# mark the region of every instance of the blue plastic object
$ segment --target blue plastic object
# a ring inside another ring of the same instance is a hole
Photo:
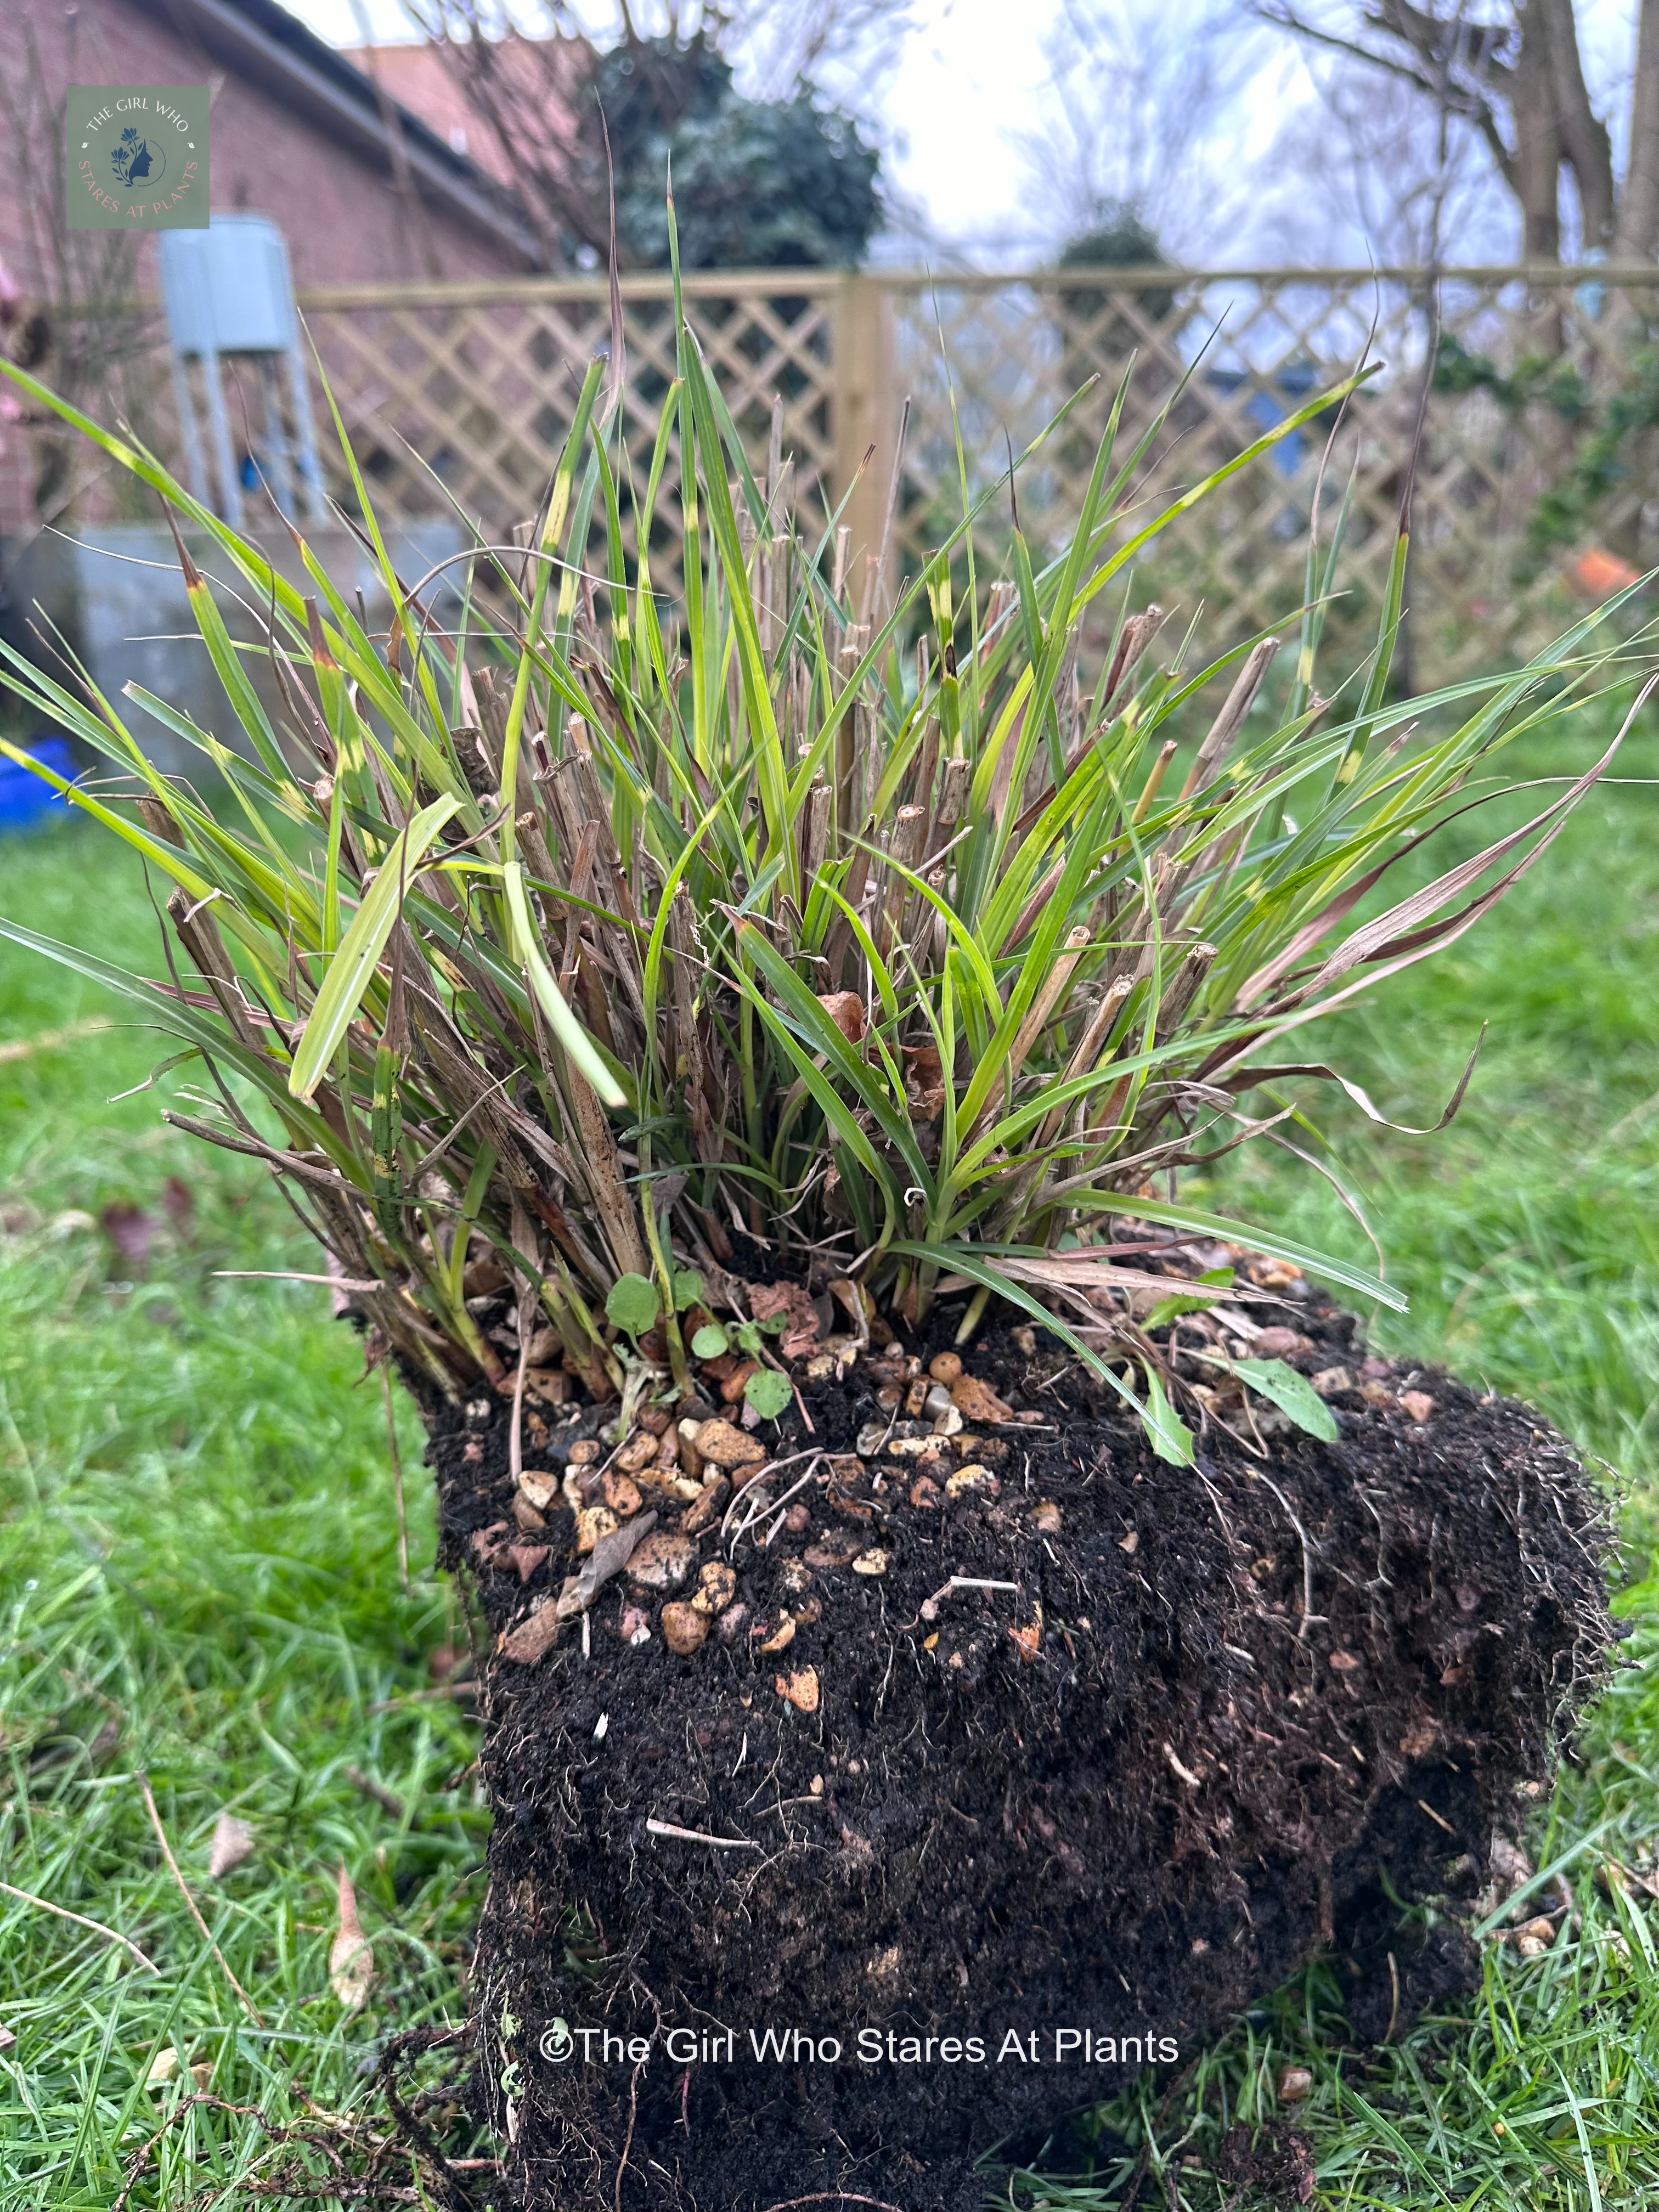
[[[0,757],[0,833],[33,830],[64,816],[67,804],[52,787],[30,770]],[[66,781],[74,780],[76,769],[68,742],[58,737],[42,737],[28,741],[23,747]]]

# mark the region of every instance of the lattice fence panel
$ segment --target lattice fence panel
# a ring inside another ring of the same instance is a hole
[[[1340,416],[1328,409],[1167,525],[1136,553],[1128,588],[1170,605],[1207,652],[1285,622],[1302,601],[1313,515],[1326,542],[1346,501],[1348,520],[1329,626],[1336,665],[1350,665],[1373,634],[1425,377],[1430,385],[1413,501],[1411,646],[1418,681],[1439,681],[1534,647],[1582,608],[1567,575],[1577,547],[1534,543],[1541,500],[1563,483],[1610,397],[1634,385],[1659,329],[1659,273],[1489,270],[1444,273],[1437,284],[1439,353],[1431,363],[1435,290],[1422,273],[1086,271],[937,279],[793,271],[695,278],[688,288],[691,324],[758,465],[777,394],[805,531],[815,538],[839,499],[864,550],[878,534],[901,399],[913,402],[902,461],[892,574],[913,573],[959,516],[963,464],[972,495],[988,489],[1077,393],[1070,411],[1018,469],[1020,525],[1039,556],[1057,548],[1076,518],[1098,442],[1130,362],[1115,454],[1133,466],[1121,544],[1365,359],[1381,365]],[[469,519],[500,544],[534,512],[556,461],[587,361],[610,340],[608,288],[591,279],[331,289],[301,301],[331,392],[377,507],[390,526]],[[627,472],[641,491],[675,353],[668,286],[646,277],[625,284]],[[1588,523],[1588,537],[1640,569],[1659,562],[1652,433],[1637,433]],[[678,451],[672,448],[659,503],[659,583],[672,595],[681,586],[665,552],[678,525]],[[347,471],[325,451],[331,492],[349,508],[356,502]],[[1012,512],[1002,488],[988,516],[993,535]],[[171,405],[162,374],[153,414],[164,425]]]
[[[500,544],[534,514],[558,459],[587,363],[611,343],[609,298],[604,286],[517,285],[492,297],[475,288],[414,287],[353,297],[314,296],[306,307],[307,325],[376,510],[399,522],[460,514]],[[821,499],[834,467],[834,280],[787,274],[767,288],[693,291],[689,319],[756,460],[764,458],[775,394],[782,397],[785,451],[794,455],[798,492]],[[672,302],[660,287],[631,287],[623,310],[628,361],[623,434],[629,464],[621,489],[631,545],[634,495],[644,495],[663,399],[676,371]],[[678,438],[672,441],[658,506],[659,538],[670,538],[678,521]],[[338,453],[325,459],[333,495],[349,509],[356,499]]]
[[[1036,544],[1054,547],[1073,523],[1122,378],[1134,364],[1115,444],[1126,459],[1148,435],[1122,544],[1189,489],[1367,359],[1382,364],[1340,418],[1316,417],[1158,534],[1137,557],[1137,592],[1198,611],[1207,645],[1280,624],[1303,598],[1315,497],[1327,541],[1346,495],[1349,509],[1331,626],[1358,646],[1380,605],[1434,328],[1426,283],[1366,272],[1221,276],[1134,272],[1114,281],[1098,275],[963,283],[894,295],[899,382],[919,397],[903,465],[902,537],[911,559],[920,559],[960,508],[959,470],[950,410],[953,392],[975,491],[984,488],[1083,389],[1066,422],[1018,472],[1020,524]],[[1544,287],[1512,270],[1445,276],[1439,288],[1441,349],[1430,390],[1414,494],[1411,598],[1419,676],[1436,679],[1531,647],[1571,617],[1559,550],[1530,541],[1540,501],[1571,464],[1573,406],[1632,380],[1632,337],[1647,330],[1659,298],[1580,282]],[[1638,465],[1595,511],[1595,535],[1643,568],[1659,556],[1650,484]],[[1548,386],[1525,397],[1527,362],[1551,362]]]

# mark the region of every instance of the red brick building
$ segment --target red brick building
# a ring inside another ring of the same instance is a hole
[[[117,267],[104,234],[64,233],[61,104],[68,83],[210,84],[214,87],[210,191],[215,211],[244,210],[271,216],[285,232],[296,287],[521,273],[535,265],[535,240],[516,204],[495,177],[397,100],[395,88],[354,66],[271,0],[0,0],[0,61],[14,186],[0,197],[0,255],[16,296],[8,313],[11,350],[31,320],[45,329],[61,362],[78,289],[92,289],[94,264],[150,299],[157,293],[149,240]],[[27,530],[35,515],[29,441],[19,426],[0,418],[0,534]],[[60,381],[49,349],[41,373]]]

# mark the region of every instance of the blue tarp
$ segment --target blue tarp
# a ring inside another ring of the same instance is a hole
[[[0,832],[28,830],[64,817],[68,805],[53,788],[33,773],[7,758],[0,757]],[[28,741],[21,749],[28,751],[65,780],[73,780],[76,770],[70,749],[64,738],[41,736]]]

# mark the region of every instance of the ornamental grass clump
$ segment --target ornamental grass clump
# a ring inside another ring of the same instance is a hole
[[[135,685],[121,703],[10,659],[14,687],[119,771],[67,790],[169,883],[167,975],[143,979],[3,921],[0,931],[113,988],[176,1040],[174,1126],[267,1164],[327,1255],[337,1295],[420,1402],[439,1479],[447,1560],[469,1567],[489,1625],[485,1768],[501,1807],[474,1983],[474,2107],[508,2143],[513,2201],[761,2206],[851,2185],[914,2211],[979,2202],[975,2154],[1192,2043],[1322,1944],[1387,1960],[1397,2015],[1414,1971],[1389,1901],[1443,1887],[1449,1853],[1482,1864],[1505,1793],[1546,1765],[1606,1640],[1594,1510],[1571,1454],[1528,1413],[1373,1360],[1324,1291],[1403,1306],[1381,1274],[1182,1197],[1182,1176],[1248,1143],[1283,1144],[1315,1174],[1301,1086],[1328,1084],[1382,1117],[1300,1033],[1469,929],[1543,853],[1613,749],[1517,829],[1389,905],[1386,882],[1444,822],[1502,789],[1501,750],[1619,676],[1583,623],[1526,667],[1403,703],[1389,692],[1407,556],[1396,546],[1375,653],[1327,698],[1314,685],[1337,554],[1315,549],[1286,629],[1193,665],[1191,633],[1133,595],[1133,561],[1176,510],[1141,517],[1138,471],[1164,419],[1127,442],[1119,392],[1064,549],[1039,561],[1018,528],[1018,459],[891,597],[833,514],[808,527],[775,428],[758,476],[681,315],[677,366],[643,483],[621,444],[621,341],[586,374],[557,472],[522,550],[475,544],[439,573],[399,576],[343,433],[342,454],[392,611],[380,637],[295,532],[309,592],[197,502],[152,456],[9,371],[215,544],[265,638],[242,648],[180,538],[189,598],[236,726],[211,732]],[[616,2075],[569,2059],[582,2021],[656,2051],[689,2021],[754,2026],[783,1997],[836,2049],[804,2103],[717,2057]],[[979,2061],[837,2072],[836,2021],[878,2038],[918,2027]],[[1089,2062],[1003,2068],[985,2056],[1038,2021],[1092,2023]],[[146,722],[187,740],[223,781],[211,800],[146,758]],[[1189,507],[1354,387],[1323,393],[1180,499]]]
[[[57,682],[9,652],[14,688],[124,774],[70,793],[172,884],[167,908],[186,964],[150,981],[11,931],[134,998],[210,1082],[174,1125],[269,1162],[387,1345],[446,1394],[502,1384],[512,1358],[468,1314],[468,1256],[487,1249],[529,1290],[569,1372],[603,1397],[643,1358],[684,1388],[687,1312],[734,1226],[850,1283],[912,1329],[943,1295],[968,1289],[962,1341],[995,1298],[1047,1322],[1136,1405],[1163,1454],[1184,1457],[1191,1439],[1126,1308],[1147,1279],[1114,1225],[1127,1218],[1189,1238],[1241,1237],[1354,1296],[1404,1305],[1377,1276],[1276,1233],[1180,1204],[1178,1175],[1248,1141],[1285,1141],[1290,1107],[1245,1103],[1298,1077],[1356,1088],[1326,1066],[1284,1064],[1287,1039],[1328,1010],[1462,933],[1535,861],[1604,760],[1526,824],[1386,912],[1358,920],[1364,899],[1468,793],[1490,797],[1494,758],[1516,735],[1571,711],[1595,617],[1522,671],[1403,704],[1388,696],[1405,540],[1371,663],[1331,701],[1313,687],[1334,548],[1285,640],[1261,636],[1193,669],[1164,611],[1128,604],[1133,559],[1170,517],[1125,526],[1137,468],[1163,419],[1121,451],[1118,397],[1066,550],[1040,568],[1015,524],[1003,576],[986,578],[980,537],[1007,483],[981,499],[893,604],[848,572],[846,530],[803,536],[778,444],[758,478],[684,325],[647,483],[630,484],[596,362],[518,575],[478,549],[453,635],[436,619],[454,564],[411,586],[395,572],[348,446],[342,448],[394,612],[375,636],[297,536],[313,591],[302,593],[137,445],[92,425],[18,370],[13,377],[216,540],[260,611],[284,714],[268,713],[215,596],[180,543],[191,607],[236,720],[234,744],[132,684],[125,704]],[[684,602],[669,612],[648,556],[678,443]],[[149,764],[146,722],[182,737],[225,781],[230,805]],[[1188,507],[1351,387],[1325,394],[1183,496]],[[750,1402],[780,1410],[773,1366],[757,1375]]]

